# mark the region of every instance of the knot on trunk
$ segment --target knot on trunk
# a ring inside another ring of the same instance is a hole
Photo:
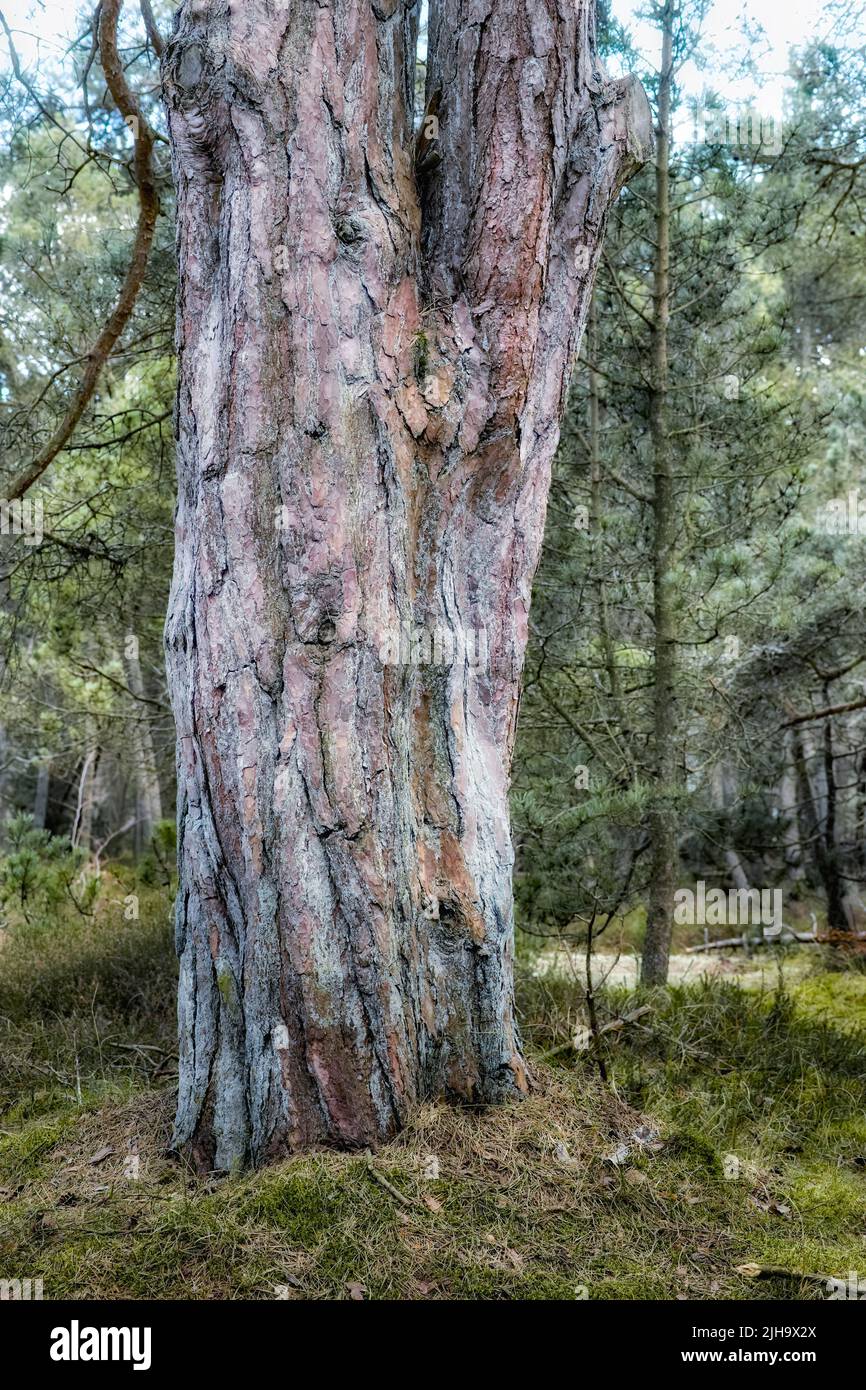
[[[606,114],[615,148],[617,165],[612,192],[613,197],[653,156],[654,142],[652,114],[646,94],[640,81],[633,75],[605,84],[600,103]]]

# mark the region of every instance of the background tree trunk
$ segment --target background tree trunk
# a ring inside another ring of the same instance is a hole
[[[96,744],[88,746],[83,759],[80,772],[76,807],[74,813],[70,838],[72,846],[90,851],[92,843],[94,816],[102,800],[99,778],[100,774],[101,748]]]
[[[652,753],[654,790],[647,821],[651,840],[651,864],[646,926],[640,979],[647,984],[663,984],[667,981],[678,861],[678,817],[675,795],[679,777],[676,736],[678,720],[676,699],[677,667],[674,566],[675,562],[676,502],[667,419],[668,360],[667,338],[670,313],[670,200],[669,181],[671,88],[673,83],[672,46],[675,9],[672,0],[667,0],[662,19],[662,52],[659,76],[656,153],[655,258],[653,276],[653,347],[649,415],[654,481],[653,583],[654,650],[653,723]]]
[[[733,831],[733,818],[732,810],[739,797],[738,781],[736,771],[723,761],[718,761],[713,769],[712,782],[716,808],[720,812],[719,825],[724,862],[733,885],[737,890],[750,888],[750,876],[743,864],[736,846]]]
[[[150,852],[154,828],[163,819],[161,790],[153,737],[147,708],[145,687],[137,645],[127,642],[124,652],[124,664],[129,688],[136,702],[130,728],[136,789],[136,820],[134,838],[136,857]]]
[[[779,813],[783,821],[783,838],[785,849],[785,863],[787,875],[793,884],[803,878],[802,849],[800,826],[800,811],[798,799],[797,778],[793,747],[793,735],[789,729],[784,735],[782,772],[778,794]]]
[[[825,723],[822,753],[825,782],[823,793],[816,793],[809,764],[817,755],[812,751],[811,740],[806,730],[794,729],[792,739],[800,805],[806,834],[820,882],[825,892],[827,904],[827,924],[830,931],[845,932],[850,928],[844,905],[845,889],[840,873],[836,843],[835,821],[836,791],[832,751],[832,733],[828,732],[829,718]]]
[[[175,1137],[200,1166],[224,1169],[318,1143],[367,1146],[394,1132],[418,1097],[440,1094],[480,1103],[502,1099],[527,1085],[513,1016],[511,854],[507,796],[529,604],[561,411],[611,199],[648,152],[650,115],[637,83],[608,83],[597,62],[591,6],[550,0],[446,0],[431,7],[427,97],[440,125],[415,181],[413,117],[417,7],[399,0],[344,0],[276,6],[250,0],[242,6],[182,5],[163,64],[178,198],[178,501],[175,573],[166,632],[170,685],[178,729],[179,815],[180,1092]]]
[[[37,767],[36,783],[33,804],[33,820],[34,828],[45,829],[47,815],[51,776],[50,763],[40,762]]]

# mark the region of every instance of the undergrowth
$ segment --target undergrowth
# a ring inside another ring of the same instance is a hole
[[[167,1152],[175,1078],[174,972],[168,891],[114,865],[87,910],[55,903],[50,918],[8,921],[0,949],[0,1196],[0,1277],[43,1277],[46,1298],[734,1299],[824,1297],[821,1285],[797,1276],[843,1275],[866,1264],[866,976],[840,973],[805,974],[788,987],[749,989],[717,981],[643,995],[608,992],[601,1001],[605,1019],[651,1005],[635,1023],[604,1038],[609,1081],[604,1085],[590,1056],[568,1041],[584,1021],[579,987],[557,975],[520,974],[521,1023],[535,1076],[527,1101],[490,1111],[422,1105],[405,1132],[374,1155],[319,1152],[241,1177],[201,1180]],[[780,1266],[791,1276],[755,1280],[739,1270],[749,1264]],[[139,916],[128,919],[130,894]]]

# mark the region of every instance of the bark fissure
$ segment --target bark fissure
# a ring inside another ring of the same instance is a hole
[[[164,80],[178,196],[178,504],[175,572],[166,638],[179,750],[180,1096],[174,1141],[220,1170],[315,1144],[370,1145],[393,1133],[419,1098],[440,1094],[481,1104],[526,1088],[512,1001],[512,860],[507,794],[529,602],[560,415],[610,201],[647,152],[650,117],[634,83],[608,83],[597,66],[589,5],[551,0],[446,0],[432,7],[427,108],[440,109],[439,152],[417,183],[413,108],[417,4],[396,0],[233,6],[203,0],[182,5],[164,55]]]

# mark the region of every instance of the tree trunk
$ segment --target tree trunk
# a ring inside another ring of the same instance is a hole
[[[597,62],[590,6],[549,0],[444,0],[431,8],[424,155],[416,171],[413,114],[417,5],[394,0],[323,0],[315,5],[248,2],[241,6],[182,5],[163,64],[178,200],[178,501],[175,574],[166,631],[170,685],[178,732],[180,1094],[174,1139],[200,1166],[225,1169],[317,1144],[369,1146],[394,1132],[418,1098],[439,1094],[477,1103],[503,1099],[527,1086],[512,1003],[512,860],[507,795],[529,604],[561,411],[611,199],[648,152],[648,107],[637,83],[608,83]]]
[[[37,774],[33,806],[33,824],[35,829],[44,829],[46,824],[51,776],[50,763],[40,762],[37,767]]]
[[[800,880],[803,876],[800,824],[800,810],[798,802],[797,777],[794,759],[792,734],[789,729],[784,735],[782,776],[779,785],[778,797],[779,811],[783,823],[782,828],[786,874],[792,883]]]
[[[734,887],[739,890],[749,890],[750,878],[735,846],[733,833],[731,808],[738,798],[738,790],[736,774],[723,762],[718,762],[713,769],[712,782],[714,797],[717,809],[720,813],[719,826],[725,864]]]
[[[153,736],[147,709],[145,689],[137,643],[127,643],[124,650],[124,662],[128,686],[135,700],[135,705],[130,731],[133,752],[136,789],[136,820],[134,840],[137,856],[149,852],[155,827],[162,818],[162,799]]]
[[[866,748],[856,757],[855,830],[855,838],[857,871],[862,882],[866,877]],[[862,722],[858,720],[855,727],[854,742],[862,744]]]
[[[596,579],[596,597],[601,644],[607,676],[609,697],[615,714],[619,739],[627,745],[629,740],[615,643],[611,631],[607,600],[607,577],[611,568],[604,535],[603,475],[601,453],[602,410],[599,374],[595,366],[598,360],[598,312],[594,295],[588,312],[588,342],[590,361],[588,376],[588,429],[590,473],[590,505],[589,524],[592,564]]]
[[[70,836],[72,846],[90,852],[92,843],[94,817],[101,799],[100,783],[99,779],[101,756],[101,749],[97,744],[87,748],[81,767],[76,804]]]
[[[823,760],[826,791],[826,808],[822,846],[819,864],[827,895],[828,913],[828,926],[831,931],[844,932],[854,928],[846,907],[846,892],[840,865],[837,826],[837,788],[833,739],[833,720],[828,717],[823,722]],[[825,704],[830,705],[830,692],[828,684],[824,689]]]
[[[823,798],[815,794],[809,762],[813,755],[807,743],[805,731],[795,730],[793,734],[793,748],[801,810],[805,822],[806,840],[813,852],[815,867],[826,896],[828,929],[842,933],[849,929],[844,903],[845,892],[840,873],[836,848],[835,821],[835,807],[836,791],[833,765],[832,734],[825,728],[823,739],[823,760],[826,792]]]
[[[656,146],[655,248],[653,278],[653,343],[649,413],[654,475],[653,581],[654,658],[652,763],[654,785],[647,823],[651,839],[651,860],[646,929],[642,957],[641,978],[644,984],[663,984],[667,981],[678,856],[678,818],[675,793],[678,781],[676,734],[678,719],[676,699],[677,658],[674,577],[676,522],[672,459],[667,427],[668,351],[667,339],[670,310],[670,224],[669,153],[672,86],[672,41],[675,12],[673,0],[667,0],[662,17],[662,53],[659,77]]]

